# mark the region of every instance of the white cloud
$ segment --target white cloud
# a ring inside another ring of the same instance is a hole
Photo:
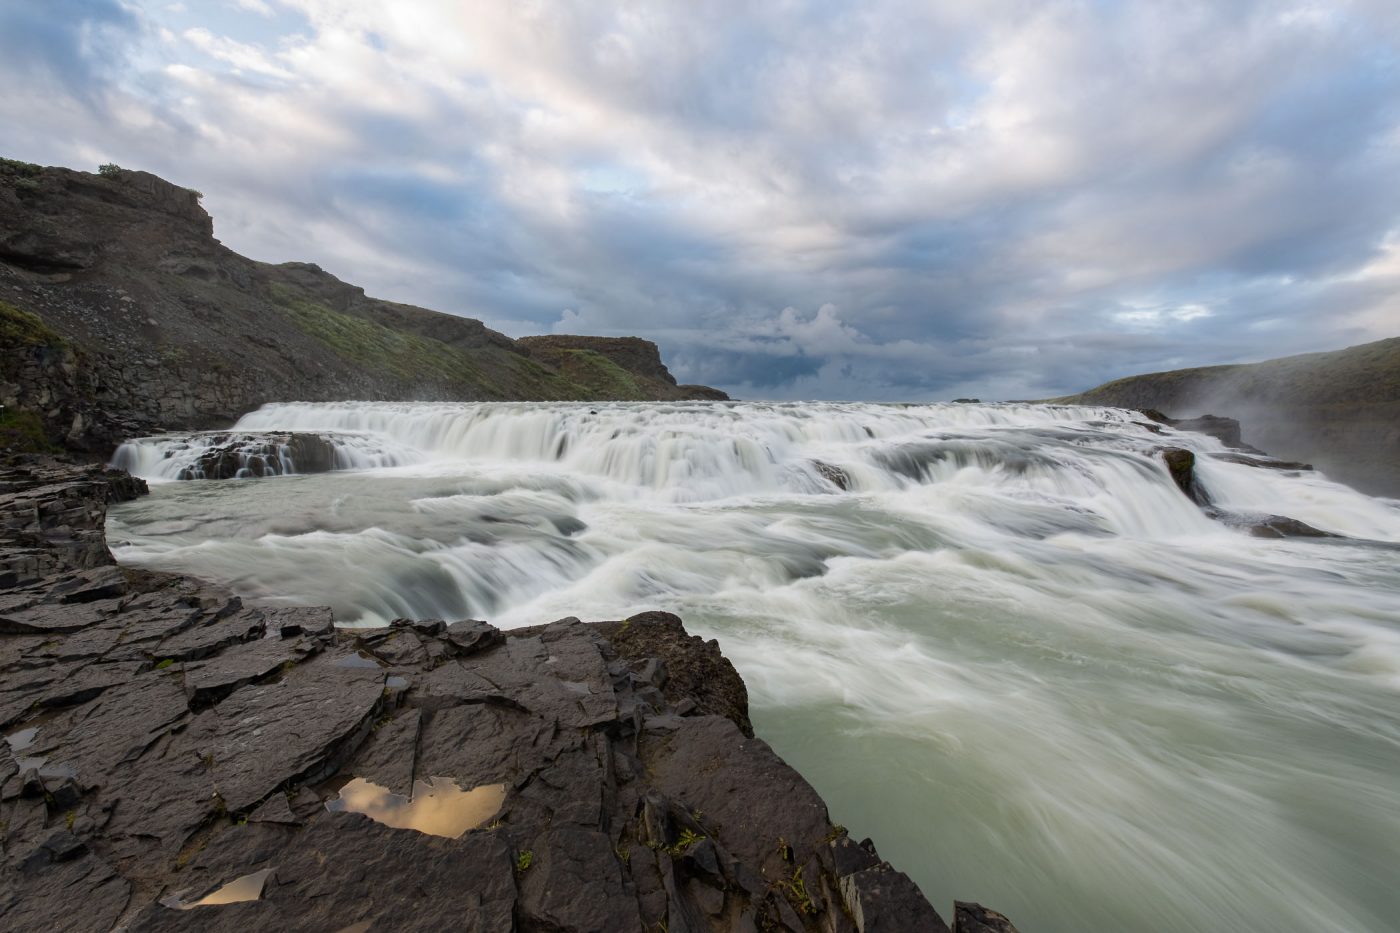
[[[1400,223],[1400,154],[1392,109],[1400,84],[1387,65],[1400,19],[1378,0],[1354,0],[1336,17],[1325,4],[1097,4],[886,0],[816,7],[790,4],[604,5],[578,0],[502,4],[453,0],[242,0],[287,35],[222,34],[217,16],[145,51],[168,81],[124,80],[105,86],[93,113],[61,96],[9,95],[0,116],[56,158],[99,150],[200,186],[228,245],[267,259],[307,258],[389,297],[466,311],[509,327],[661,335],[694,362],[719,353],[847,362],[800,376],[909,391],[975,360],[990,386],[1063,389],[1093,382],[1099,328],[1150,365],[1181,354],[1180,333],[1217,355],[1259,345],[1259,320],[1293,322],[1266,332],[1278,350],[1395,327],[1397,280],[1377,244]]]
[[[182,36],[186,41],[208,55],[233,67],[236,72],[249,72],[290,81],[294,74],[276,63],[272,57],[259,48],[224,37],[215,35],[203,27],[196,27],[185,30]]]

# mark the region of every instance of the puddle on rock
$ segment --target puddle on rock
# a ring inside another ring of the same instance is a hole
[[[6,736],[6,740],[10,746],[13,752],[23,751],[35,743],[39,730],[38,726],[25,729],[21,730]]]
[[[377,659],[366,651],[359,651],[353,654],[348,654],[339,658],[334,662],[335,666],[362,669],[370,669],[382,667]]]
[[[161,903],[167,907],[183,910],[199,907],[221,905],[260,900],[265,884],[274,869],[268,868],[242,876],[226,884],[199,900],[188,904],[184,903],[178,895],[163,899]]]
[[[450,778],[439,777],[415,781],[412,798],[392,793],[386,788],[361,778],[355,778],[341,788],[339,798],[326,802],[326,808],[333,812],[357,812],[394,828],[412,829],[426,834],[455,838],[485,823],[500,810],[506,795],[506,784],[482,785],[466,791],[460,789]]]

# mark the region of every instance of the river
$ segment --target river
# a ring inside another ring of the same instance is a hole
[[[122,448],[117,461],[152,480],[152,496],[111,509],[108,538],[122,564],[188,573],[228,584],[251,602],[331,604],[341,625],[376,625],[397,617],[483,618],[507,628],[565,617],[618,618],[652,607],[678,612],[692,632],[718,639],[749,685],[756,729],[828,800],[833,817],[913,876],[945,916],[954,897],[996,906],[1027,932],[1394,931],[1400,915],[1400,501],[1371,499],[1314,473],[1289,473],[1224,462],[1216,439],[1151,427],[1124,410],[1010,404],[902,406],[821,403],[485,404],[333,403],[269,405],[240,419],[238,429],[335,432],[346,471],[255,480],[169,482],[199,451],[199,439],[141,439]],[[1223,509],[1285,515],[1347,538],[1260,540],[1209,518],[1175,487],[1157,451],[1166,444],[1196,451],[1198,481]]]

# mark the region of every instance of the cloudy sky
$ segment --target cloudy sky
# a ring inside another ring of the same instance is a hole
[[[1400,4],[1392,0],[788,0],[649,3],[585,0],[0,0],[0,155],[91,170],[109,160],[201,189],[224,243],[259,260],[311,260],[375,295],[480,318],[506,333],[638,334],[658,341],[680,379],[719,385],[742,397],[912,399],[1045,396],[1086,387],[1119,374],[1329,349],[1400,333]]]

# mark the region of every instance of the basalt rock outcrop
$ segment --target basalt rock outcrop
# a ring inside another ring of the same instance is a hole
[[[219,589],[183,577],[127,571],[114,564],[101,539],[106,504],[143,491],[126,474],[33,461],[0,474],[0,545],[7,561],[0,597],[0,717],[9,747],[0,753],[0,923],[6,930],[85,931],[250,930],[795,931],[916,933],[949,929],[910,879],[832,823],[817,793],[751,732],[743,683],[715,644],[689,635],[676,617],[656,612],[595,626],[570,619],[504,633],[482,621],[400,620],[383,629],[337,630],[327,608],[256,608]],[[956,932],[1013,931],[1005,917],[961,902],[952,913]]]
[[[1196,454],[1191,450],[1173,447],[1161,450],[1160,455],[1173,481],[1182,492],[1195,503],[1210,517],[1232,527],[1242,528],[1255,537],[1268,538],[1300,537],[1335,538],[1340,536],[1320,530],[1299,520],[1285,516],[1225,510],[1214,504],[1208,492],[1195,476]],[[1225,454],[1221,459],[1261,468],[1288,470],[1296,468],[1311,469],[1307,465],[1272,461],[1266,457],[1240,456]]]
[[[662,361],[655,343],[634,337],[600,337],[565,335],[521,337],[516,343],[528,351],[533,358],[553,367],[572,381],[604,394],[598,397],[644,400],[695,399],[724,401],[730,398],[725,392],[705,386],[679,385]]]
[[[337,468],[337,451],[335,445],[325,438],[315,434],[291,433],[283,435],[259,435],[255,436],[217,435],[210,439],[211,446],[181,478],[222,479],[271,476],[292,472],[303,474],[328,472]]]
[[[213,222],[196,192],[142,172],[114,169],[94,174],[0,160],[0,405],[37,417],[51,440],[105,457],[120,439],[163,431],[220,429],[265,402],[288,400],[584,400],[713,398],[724,394],[704,387],[677,386],[652,343],[636,338],[546,338],[579,341],[563,356],[530,349],[474,319],[376,299],[309,263],[257,263],[226,248],[213,236]]]

